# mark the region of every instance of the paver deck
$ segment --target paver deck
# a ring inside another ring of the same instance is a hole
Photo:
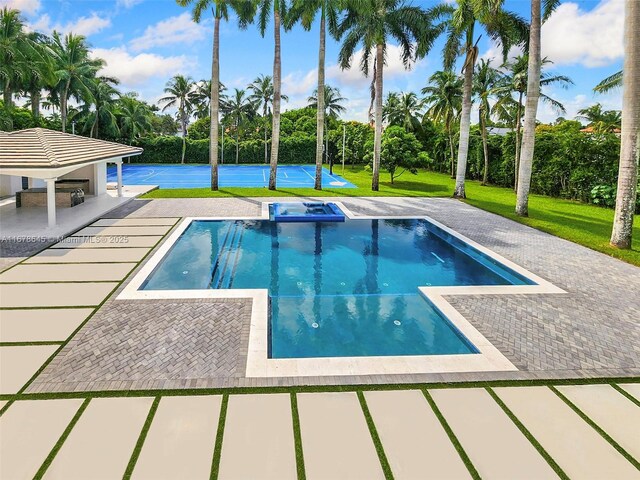
[[[152,248],[162,237],[160,236],[101,236],[97,237],[68,237],[50,247],[54,249],[61,248],[125,248],[145,247]]]
[[[108,226],[172,226],[180,219],[176,217],[169,217],[165,218],[103,218],[93,223],[92,226],[99,226],[101,227]]]
[[[85,264],[66,264],[62,265],[44,264],[24,264],[18,265],[0,275],[0,282],[57,282],[68,281],[72,282],[91,281],[120,281],[137,265],[134,263],[116,263],[112,264],[96,263],[87,263]]]
[[[102,302],[117,285],[117,283],[109,282],[97,283],[83,282],[78,283],[8,284],[0,284],[0,295],[3,307],[25,308],[32,307],[62,307],[85,306],[96,306]]]
[[[640,479],[640,472],[622,456],[601,436],[575,413],[554,393],[546,387],[510,388],[496,388],[495,392],[567,474],[570,478],[593,479],[613,478],[620,479]]]
[[[271,394],[267,395],[238,395],[229,397],[219,472],[219,479],[266,479],[281,480],[297,478],[290,398],[289,394]]]
[[[418,390],[407,391],[370,391],[365,393],[367,404],[383,446],[394,476],[397,480],[422,478],[426,476],[439,479],[457,479],[472,478],[436,416],[431,409],[422,392]]]
[[[320,479],[330,479],[335,480],[360,478],[369,480],[385,478],[358,399],[355,393],[319,393],[317,394],[297,394],[303,452],[307,479],[311,480]]]
[[[161,480],[186,479],[192,480],[208,479],[210,474],[222,396],[196,396],[194,397],[165,397],[160,402],[132,475],[133,479]]]
[[[91,480],[121,478],[125,471],[145,420],[152,403],[152,398],[96,398],[91,401],[45,474],[45,479],[80,480],[93,479]]]
[[[55,351],[59,345],[38,345],[36,346],[0,346],[0,394],[16,394],[22,387],[34,374],[41,366]]]
[[[640,401],[640,384],[636,383],[630,383],[628,384],[621,384],[620,387],[639,401]]]
[[[7,412],[0,417],[0,478],[10,480],[32,479],[81,405],[83,400],[77,399],[59,399],[47,401],[23,401],[14,403]]]
[[[170,230],[171,226],[162,225],[160,226],[89,226],[84,228],[73,234],[73,236],[112,236],[116,235],[133,236],[140,236],[153,235],[151,236],[163,235]]]
[[[485,389],[452,389],[450,390],[432,390],[431,395],[482,478],[529,479],[557,478],[556,474]]]
[[[141,260],[149,250],[148,248],[128,248],[98,249],[84,249],[80,248],[64,249],[49,249],[28,259],[23,263],[96,263],[137,262]]]
[[[25,310],[0,310],[0,342],[25,342],[48,341],[64,341],[91,313],[92,309],[29,309]]]

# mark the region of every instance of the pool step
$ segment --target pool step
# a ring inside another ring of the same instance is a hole
[[[239,257],[240,244],[244,231],[239,222],[235,222],[228,227],[225,238],[218,252],[217,258],[213,268],[211,277],[210,288],[221,289],[225,289],[230,288],[233,280],[233,275],[236,269]]]

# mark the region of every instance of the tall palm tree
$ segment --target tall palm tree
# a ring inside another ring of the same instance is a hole
[[[638,174],[638,161],[640,153],[640,5],[636,0],[626,0],[625,7],[625,57],[623,69],[623,110],[620,161],[617,190],[615,215],[611,239],[611,244],[617,248],[631,249],[634,214],[637,196]]]
[[[323,143],[325,122],[325,73],[326,27],[328,22],[330,36],[337,37],[338,17],[344,0],[294,0],[293,5],[288,17],[287,27],[290,28],[294,22],[300,21],[306,30],[310,30],[317,13],[320,12],[318,65],[318,76],[316,92],[317,115],[316,124],[316,167],[314,189],[322,190],[322,177]]]
[[[230,120],[235,130],[236,160],[237,165],[239,162],[239,135],[241,127],[246,121],[253,118],[255,114],[256,105],[247,97],[245,90],[236,88],[225,104],[224,113],[226,118]]]
[[[453,128],[454,124],[459,117],[462,105],[463,81],[461,77],[449,70],[435,72],[428,80],[428,85],[421,90],[421,93],[426,96],[424,100],[427,111],[425,115],[437,122],[444,124],[448,137],[450,152],[450,159],[451,175],[453,179],[454,174],[455,158],[453,136]]]
[[[598,103],[596,104],[579,110],[576,119],[586,121],[588,122],[588,126],[593,128],[594,131],[598,133],[612,132],[621,127],[622,119],[622,115],[620,111],[610,110],[603,110],[602,105]]]
[[[342,69],[350,68],[357,47],[361,44],[363,48],[360,67],[364,74],[368,75],[373,53],[375,92],[375,123],[372,191],[379,191],[379,177],[382,130],[383,82],[385,55],[388,40],[394,38],[400,46],[403,65],[408,69],[413,61],[426,55],[441,29],[433,26],[431,17],[422,8],[406,4],[401,0],[351,0],[346,2],[346,14],[338,27],[338,36],[344,39],[339,54],[339,64]]]
[[[117,114],[120,134],[131,143],[136,138],[147,132],[151,131],[152,127],[151,121],[153,114],[146,104],[138,100],[134,94],[126,94],[121,96],[118,102]]]
[[[210,94],[209,98],[210,106],[210,142],[209,157],[211,168],[211,190],[218,190],[218,148],[220,96],[220,73],[219,60],[220,38],[220,20],[228,21],[230,7],[238,14],[238,21],[241,28],[246,27],[248,19],[251,15],[251,1],[233,0],[176,0],[179,5],[185,7],[193,4],[192,18],[195,22],[200,23],[204,11],[211,7],[213,13],[214,21],[212,56],[212,75],[210,85]]]
[[[281,93],[281,19],[287,15],[286,6],[286,0],[256,0],[258,8],[258,25],[261,35],[264,37],[271,15],[273,15],[274,27],[274,51],[273,74],[272,129],[271,127],[272,134],[269,181],[268,189],[272,190],[276,190],[277,169],[279,145],[281,102],[282,98]]]
[[[87,102],[91,101],[93,81],[99,69],[106,65],[103,60],[89,58],[89,47],[84,36],[69,33],[63,37],[57,32],[53,32],[51,49],[57,82],[55,88],[59,96],[62,125],[62,131],[66,132],[68,108],[68,101],[70,97]]]
[[[525,44],[527,27],[525,22],[516,14],[506,11],[502,7],[504,0],[458,0],[455,9],[445,3],[432,9],[438,16],[447,18],[447,37],[443,53],[445,69],[452,69],[461,52],[464,56],[462,71],[464,78],[456,177],[454,196],[458,198],[465,198],[465,180],[467,164],[469,142],[474,68],[478,55],[478,43],[479,39],[474,36],[478,24],[482,26],[491,39],[499,41],[502,47],[503,58],[506,60],[508,52],[512,46]]]
[[[483,148],[484,164],[482,185],[486,185],[488,181],[489,157],[488,150],[487,129],[487,125],[490,120],[491,112],[490,98],[494,95],[502,77],[499,71],[493,68],[490,60],[481,59],[480,63],[477,66],[473,86],[473,93],[477,98],[479,107],[478,112]]]
[[[264,124],[264,158],[265,164],[268,163],[268,121],[271,114],[271,107],[273,103],[273,98],[274,94],[272,78],[271,76],[262,74],[257,77],[254,80],[248,87],[251,92],[249,96],[252,102],[262,109],[262,120]],[[288,96],[281,94],[281,100],[288,101]]]
[[[5,7],[0,11],[0,89],[2,89],[5,108],[11,109],[13,102],[13,96],[20,88],[21,83],[28,74],[27,62],[34,52],[34,45],[24,28],[24,23],[19,11]]]
[[[390,125],[395,125],[403,127],[406,131],[413,132],[419,131],[422,127],[419,117],[424,107],[424,101],[418,98],[416,94],[412,92],[401,92],[399,95],[394,92],[390,92],[387,97],[387,101],[383,107],[383,119]]]
[[[116,138],[119,133],[116,116],[117,102],[120,93],[115,87],[119,82],[114,79],[104,77],[100,77],[93,80],[91,91],[92,102],[86,106],[88,107],[92,105],[93,109],[87,117],[87,124],[90,125],[89,132],[89,136],[95,138],[100,138],[100,131],[101,125],[107,133]]]
[[[324,84],[324,93],[322,96],[324,100],[324,111],[322,114],[322,118],[325,123],[322,130],[324,137],[325,144],[324,151],[328,158],[329,146],[329,138],[327,124],[327,119],[330,118],[336,119],[347,110],[343,105],[347,98],[342,97],[339,88]],[[309,102],[308,106],[317,110],[320,108],[320,100],[317,88],[307,100]],[[320,171],[318,172],[318,160],[316,156],[316,175],[314,188],[321,190],[322,172],[322,155],[320,161]],[[320,186],[318,188],[318,181]]]
[[[594,93],[606,93],[610,91],[615,90],[622,87],[623,83],[623,71],[621,70],[602,80],[594,89]]]
[[[182,148],[181,163],[184,163],[186,148],[186,143],[187,127],[190,115],[193,109],[193,81],[190,77],[186,77],[182,75],[177,75],[168,81],[164,90],[167,96],[159,99],[157,103],[164,104],[162,109],[163,113],[167,108],[177,107],[177,118],[181,125],[182,141]]]

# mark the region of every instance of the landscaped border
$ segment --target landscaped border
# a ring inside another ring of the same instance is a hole
[[[420,291],[430,303],[446,317],[478,350],[477,354],[349,357],[281,359],[268,358],[268,314],[269,305],[267,289],[205,289],[183,290],[140,290],[143,284],[169,252],[175,243],[194,221],[269,220],[269,202],[262,202],[261,215],[257,217],[186,217],[121,292],[116,299],[121,300],[186,299],[227,299],[248,298],[252,300],[252,304],[246,372],[247,378],[398,374],[487,372],[492,371],[516,371],[516,367],[461,314],[446,300],[447,296],[463,295],[546,294],[567,293],[551,283],[427,216],[372,216],[356,215],[340,202],[336,202],[348,218],[353,220],[390,219],[424,219],[487,256],[534,282],[534,285],[419,287]]]

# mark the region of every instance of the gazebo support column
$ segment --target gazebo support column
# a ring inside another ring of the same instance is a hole
[[[56,225],[56,208],[55,187],[55,183],[56,179],[55,178],[51,179],[45,179],[47,192],[47,202],[48,224],[48,228],[54,228]]]
[[[122,160],[121,160],[117,162],[116,161],[117,177],[117,194],[118,198],[123,196],[122,191]]]

